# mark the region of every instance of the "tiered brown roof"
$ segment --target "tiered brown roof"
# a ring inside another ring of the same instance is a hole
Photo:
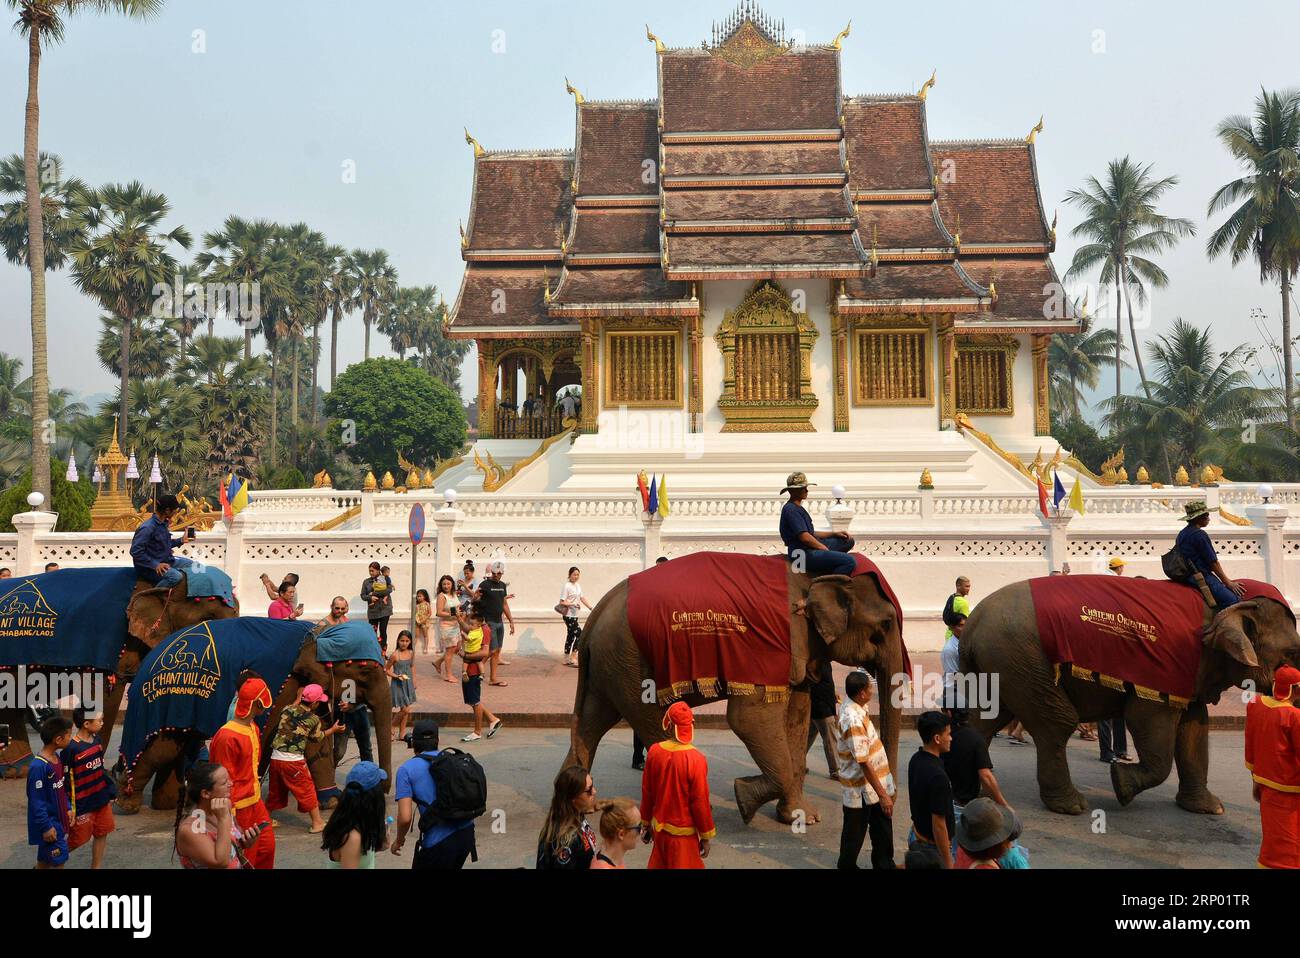
[[[842,97],[839,40],[829,45],[789,45],[781,28],[746,1],[703,48],[668,49],[657,43],[659,99],[652,102],[587,102],[578,92],[574,152],[478,154],[465,260],[469,263],[450,334],[473,338],[511,327],[520,335],[548,335],[588,317],[699,315],[694,283],[703,279],[842,279],[836,301],[843,315],[901,312],[957,314],[964,330],[1067,331],[1078,324],[1072,312],[1054,316],[1043,288],[1060,285],[1048,255],[1055,242],[1039,197],[1032,139],[933,144],[928,139],[925,95],[934,79],[918,94]],[[493,311],[493,291],[506,290],[507,311]]]

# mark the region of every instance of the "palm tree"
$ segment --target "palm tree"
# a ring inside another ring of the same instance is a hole
[[[1059,412],[1069,411],[1071,419],[1079,419],[1083,389],[1095,389],[1099,383],[1102,368],[1115,362],[1116,331],[1109,329],[1093,329],[1093,319],[1080,309],[1082,317],[1078,333],[1058,334],[1052,337],[1048,353],[1048,363],[1052,379],[1050,394]]]
[[[395,269],[388,261],[388,255],[384,250],[364,251],[357,250],[352,253],[355,269],[355,289],[353,305],[361,309],[365,332],[364,345],[364,359],[370,359],[370,331],[372,326],[395,295],[397,287],[397,274]]]
[[[0,351],[0,422],[10,422],[22,409],[23,401],[20,396],[21,375],[23,364],[21,358],[11,357]]]
[[[131,373],[147,378],[163,377],[174,367],[178,338],[170,325],[147,315],[133,322],[130,340]],[[101,328],[97,348],[98,361],[105,369],[120,379],[122,374],[121,355],[122,341],[120,320],[111,316],[100,316]]]
[[[1190,219],[1165,217],[1156,210],[1156,204],[1178,181],[1177,176],[1151,179],[1152,165],[1141,166],[1127,156],[1109,163],[1105,184],[1090,176],[1084,188],[1068,191],[1065,202],[1083,209],[1084,220],[1072,230],[1072,235],[1090,240],[1076,251],[1066,277],[1079,276],[1100,265],[1100,283],[1113,283],[1115,289],[1116,325],[1115,355],[1116,397],[1121,396],[1121,296],[1127,309],[1131,343],[1143,389],[1149,395],[1132,310],[1130,287],[1141,305],[1147,300],[1146,285],[1160,289],[1168,286],[1168,275],[1147,256],[1169,251],[1181,237],[1195,235],[1195,227]]]
[[[170,284],[178,264],[166,247],[171,243],[187,249],[192,241],[189,233],[182,225],[162,233],[160,225],[171,209],[166,196],[149,190],[138,182],[108,185],[94,192],[89,200],[96,229],[92,235],[72,247],[73,275],[80,290],[96,298],[120,322],[120,412],[124,431],[128,422],[131,363],[131,332],[136,321],[150,310],[159,284]]]
[[[44,232],[44,261],[46,270],[60,269],[67,264],[70,246],[83,237],[88,227],[86,202],[90,192],[85,183],[77,178],[64,178],[62,159],[54,154],[40,153],[42,204],[42,221]],[[14,154],[0,161],[0,197],[6,197],[0,204],[0,245],[9,261],[15,265],[28,266],[28,237],[24,166],[22,157]]]
[[[261,356],[246,360],[241,355],[242,341],[238,338],[200,336],[195,339],[182,374],[202,396],[203,412],[201,430],[206,442],[205,467],[208,481],[215,484],[233,468],[256,469],[262,431],[257,427],[265,413],[267,367]]]
[[[1282,343],[1284,374],[1284,400],[1288,429],[1295,430],[1291,318],[1291,287],[1300,263],[1300,91],[1261,92],[1255,103],[1255,116],[1233,115],[1220,122],[1217,133],[1221,142],[1246,170],[1246,174],[1220,188],[1209,201],[1208,213],[1212,216],[1238,203],[1226,221],[1212,233],[1207,243],[1207,255],[1212,259],[1228,251],[1234,267],[1249,255],[1259,266],[1261,281],[1280,280],[1282,300]]]
[[[298,450],[300,365],[302,354],[300,347],[304,341],[307,327],[317,328],[323,316],[323,303],[328,272],[330,248],[323,234],[312,230],[304,224],[300,223],[284,229],[282,239],[290,247],[293,260],[293,280],[296,305],[288,315],[285,329],[293,357],[290,417],[294,435],[294,460],[296,464]]]
[[[1267,391],[1256,387],[1242,362],[1245,347],[1239,346],[1228,352],[1216,352],[1207,329],[1202,331],[1179,317],[1170,331],[1150,346],[1154,374],[1150,383],[1152,397],[1127,395],[1105,401],[1114,435],[1128,447],[1150,449],[1153,441],[1166,453],[1166,459],[1185,464],[1194,472],[1209,461],[1224,462],[1240,440],[1242,420],[1266,421],[1275,410]]]
[[[230,215],[225,221],[221,230],[207,233],[202,237],[206,249],[195,257],[195,264],[204,271],[209,282],[226,284],[240,290],[258,289],[264,268],[264,263],[278,227],[266,220],[248,220]],[[242,324],[244,335],[244,358],[252,359],[252,339],[254,332],[261,328],[262,320],[259,314],[247,316],[231,316]]]
[[[48,443],[45,438],[44,422],[48,417],[48,366],[45,287],[46,253],[41,180],[43,168],[39,166],[39,73],[43,46],[62,40],[65,31],[64,17],[77,12],[119,12],[131,17],[143,19],[161,10],[163,0],[8,0],[10,8],[18,12],[16,28],[28,41],[28,70],[24,128],[24,177],[29,237],[27,261],[31,282],[31,324],[35,407],[32,411],[32,488],[51,501],[51,484]]]
[[[178,266],[175,277],[176,283],[182,296],[182,302],[175,304],[172,313],[177,334],[176,365],[183,363],[187,352],[187,345],[201,322],[207,324],[209,336],[213,333],[212,327],[214,318],[208,314],[203,284],[204,280],[203,270],[196,264],[185,264]]]
[[[338,330],[343,314],[349,310],[357,295],[356,265],[352,255],[339,247],[330,247],[333,254],[326,289],[325,300],[331,316],[330,377],[330,389],[333,390],[337,374],[338,346],[337,340]]]

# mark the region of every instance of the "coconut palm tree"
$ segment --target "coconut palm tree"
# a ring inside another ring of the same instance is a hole
[[[43,168],[39,156],[39,81],[41,56],[44,47],[62,40],[65,33],[65,17],[80,12],[118,12],[141,20],[161,10],[163,0],[8,0],[9,7],[19,13],[15,27],[28,41],[27,92],[24,123],[24,179],[29,235],[27,262],[31,283],[31,316],[34,392],[36,405],[32,412],[32,487],[50,502],[52,493],[48,448],[43,424],[47,418],[48,372],[45,277],[46,256],[42,193]]]
[[[241,303],[247,299],[253,306],[248,315],[233,315],[229,317],[242,325],[244,337],[244,358],[252,359],[252,336],[263,327],[260,312],[260,295],[253,299],[251,290],[259,290],[266,259],[277,229],[276,225],[266,220],[248,220],[232,215],[225,220],[221,229],[204,234],[205,250],[195,257],[195,263],[204,273],[209,282],[224,284],[234,289]]]
[[[1253,116],[1235,115],[1222,120],[1217,131],[1220,140],[1247,173],[1220,188],[1209,201],[1208,212],[1211,217],[1235,205],[1227,220],[1210,235],[1206,250],[1211,260],[1227,252],[1234,266],[1249,256],[1259,266],[1261,282],[1274,280],[1280,283],[1282,300],[1282,346],[1284,374],[1284,402],[1288,429],[1295,430],[1291,313],[1291,289],[1300,261],[1300,90],[1268,92],[1261,90]]]
[[[1146,287],[1163,288],[1168,285],[1168,275],[1148,257],[1172,249],[1180,238],[1196,234],[1194,225],[1190,219],[1167,217],[1157,211],[1156,204],[1179,181],[1176,176],[1152,179],[1152,165],[1141,166],[1127,156],[1110,162],[1104,183],[1091,176],[1083,188],[1067,192],[1066,202],[1083,210],[1084,220],[1072,230],[1072,235],[1089,240],[1076,251],[1066,278],[1081,276],[1100,266],[1100,284],[1113,283],[1115,290],[1116,330],[1115,350],[1116,396],[1120,396],[1122,317],[1121,298],[1127,310],[1131,344],[1144,392],[1146,377],[1134,323],[1130,290],[1141,305],[1147,301]]]
[[[338,355],[338,329],[343,315],[351,309],[351,304],[355,301],[357,293],[356,264],[352,256],[340,247],[332,247],[333,257],[326,286],[325,301],[331,317],[330,374],[330,389],[333,390],[337,375]]]
[[[286,228],[282,234],[282,241],[290,247],[293,264],[293,281],[296,307],[287,314],[285,330],[293,360],[291,384],[291,405],[290,418],[294,436],[294,462],[297,458],[297,437],[300,424],[299,401],[300,368],[307,327],[316,329],[323,316],[323,302],[327,285],[330,247],[323,235],[300,223]]]
[[[1178,318],[1170,331],[1149,346],[1154,374],[1149,382],[1152,396],[1125,395],[1104,401],[1113,433],[1126,447],[1154,452],[1153,443],[1167,452],[1169,461],[1184,463],[1193,473],[1208,462],[1223,463],[1239,443],[1243,420],[1266,421],[1277,411],[1266,390],[1256,387],[1242,363],[1244,349],[1241,345],[1227,352],[1216,351],[1208,332]]]
[[[365,333],[364,344],[364,359],[370,359],[370,329],[395,295],[397,288],[397,274],[395,269],[388,261],[388,253],[382,250],[358,251],[351,253],[355,271],[355,280],[353,306],[361,309]]]
[[[128,423],[131,364],[131,334],[134,324],[149,311],[157,300],[156,287],[171,283],[178,264],[167,248],[172,244],[188,249],[192,236],[182,225],[162,233],[160,225],[171,209],[165,195],[147,189],[137,181],[126,184],[111,184],[92,192],[88,201],[95,228],[91,235],[72,246],[73,275],[79,289],[93,297],[120,322],[120,411],[124,427]]]
[[[1104,367],[1114,364],[1116,332],[1110,329],[1093,329],[1093,318],[1080,309],[1082,317],[1079,332],[1058,334],[1052,337],[1048,353],[1048,363],[1052,380],[1050,394],[1058,414],[1069,412],[1071,419],[1080,419],[1080,406],[1083,399],[1082,391],[1095,389],[1100,381],[1101,371]]]

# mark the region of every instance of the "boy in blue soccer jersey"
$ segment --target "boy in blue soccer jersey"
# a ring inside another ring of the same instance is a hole
[[[72,739],[72,722],[60,715],[45,720],[40,730],[43,747],[30,764],[27,779],[28,821],[28,843],[37,846],[37,869],[63,868],[68,856],[69,805],[65,785],[65,771],[59,756]]]

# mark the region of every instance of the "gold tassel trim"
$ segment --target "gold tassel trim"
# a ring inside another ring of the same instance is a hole
[[[1123,692],[1131,686],[1138,697],[1145,700],[1162,702],[1172,707],[1184,710],[1188,708],[1191,700],[1185,697],[1164,693],[1149,687],[1128,683],[1121,679],[1080,667],[1069,663],[1070,675],[1082,681],[1096,682],[1111,690]],[[1062,667],[1063,663],[1053,663],[1054,683],[1059,686],[1061,682]]]
[[[1099,674],[1099,681],[1105,687],[1117,691],[1125,691],[1125,684],[1123,680],[1103,674]]]
[[[659,705],[666,706],[693,693],[710,698],[723,698],[744,695],[760,695],[767,703],[788,701],[790,693],[788,686],[766,686],[749,683],[728,683],[717,677],[703,677],[693,681],[687,680],[673,683],[671,687],[659,691],[656,698]]]
[[[1134,689],[1137,695],[1141,698],[1152,701],[1161,701],[1161,695],[1157,690],[1147,687],[1138,685],[1134,685]]]

